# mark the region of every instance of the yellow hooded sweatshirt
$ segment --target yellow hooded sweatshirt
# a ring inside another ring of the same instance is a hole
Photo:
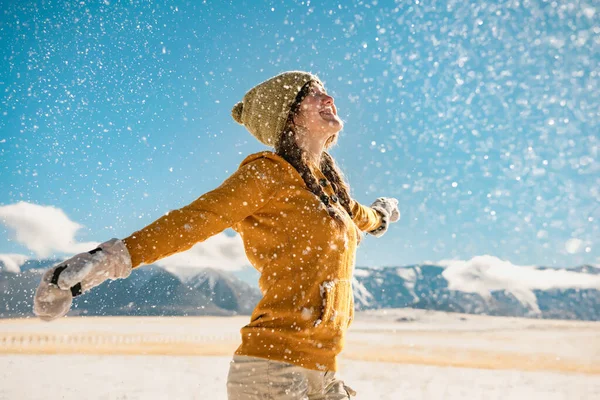
[[[316,370],[337,370],[336,357],[343,348],[345,333],[353,317],[354,307],[351,283],[357,242],[355,223],[362,231],[372,231],[382,223],[379,213],[352,200],[352,220],[339,203],[331,203],[342,210],[344,227],[334,221],[323,204],[306,186],[300,175],[291,164],[273,152],[265,151],[248,156],[236,171],[217,188],[203,195],[185,207],[172,211],[123,240],[129,250],[134,268],[185,250],[230,227],[240,234],[249,260],[260,273],[259,286],[263,296],[253,312],[250,323],[241,329],[242,343],[235,354],[278,360]],[[326,178],[316,167],[314,172],[318,179]],[[329,184],[323,190],[330,195],[335,194]]]

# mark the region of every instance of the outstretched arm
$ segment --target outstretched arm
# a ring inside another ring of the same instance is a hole
[[[377,237],[381,237],[387,230],[390,222],[395,222],[399,220],[400,216],[397,199],[391,198],[380,197],[368,207],[361,204],[352,199],[351,207],[353,214],[353,220],[361,230],[365,231]]]
[[[130,275],[132,269],[144,263],[148,264],[175,253],[183,251],[219,232],[241,221],[261,208],[276,195],[281,183],[280,171],[274,161],[264,158],[257,158],[241,167],[220,186],[214,190],[203,195],[185,207],[168,213],[144,228],[121,240],[115,238],[101,244],[97,248],[86,253],[79,254],[53,267],[45,273],[34,297],[34,313],[44,320],[52,320],[65,315],[70,309],[73,297],[85,292],[109,279],[125,278]]]
[[[369,207],[363,205],[351,198],[351,208],[353,215],[353,220],[360,230],[367,232],[376,229],[380,225],[382,220],[382,216],[373,209]]]
[[[265,205],[277,193],[279,181],[277,167],[272,160],[261,158],[241,167],[220,186],[214,190],[203,195],[185,207],[170,212],[138,231],[123,240],[130,253],[133,268],[143,264],[150,264],[160,259],[181,251],[187,250],[195,244],[208,238],[241,221]]]

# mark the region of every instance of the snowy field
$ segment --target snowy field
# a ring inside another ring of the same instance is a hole
[[[87,399],[171,399],[226,400],[225,383],[228,369],[229,357],[184,356],[98,356],[55,355],[51,356],[6,356],[0,358],[0,399],[59,399],[72,400]],[[395,364],[347,360],[343,360],[344,368],[340,374],[346,382],[358,392],[357,399],[387,399],[392,400],[425,399],[514,400],[519,399],[572,400],[576,399],[589,400],[600,398],[600,378],[596,376],[542,372],[524,372],[513,370],[490,370]]]
[[[600,399],[600,323],[490,317],[411,310],[406,309],[359,313],[350,331],[339,374],[358,394],[357,399]],[[108,318],[67,318],[51,323],[34,320],[0,320],[0,399],[225,399],[225,383],[230,357],[238,342],[238,329],[247,321],[247,317],[221,318],[214,317],[174,318]]]

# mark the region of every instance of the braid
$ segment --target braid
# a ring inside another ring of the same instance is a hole
[[[309,190],[318,197],[327,208],[328,213],[337,221],[343,221],[337,210],[333,207],[329,207],[329,198],[310,169],[306,159],[306,154],[296,143],[293,130],[287,130],[281,137],[277,149],[277,154],[279,155],[291,164],[299,173]]]
[[[335,162],[329,153],[323,151],[321,162],[321,170],[326,177],[330,182],[332,187],[339,199],[341,204],[347,212],[350,217],[354,217],[351,210],[350,197],[348,192],[349,188],[347,184],[343,179],[343,175],[336,165]]]
[[[349,193],[349,186],[345,181],[342,173],[337,166],[332,156],[328,152],[324,151],[322,154],[321,163],[321,170],[328,180],[329,180],[334,191],[338,197],[341,204],[351,218],[354,216],[351,210],[351,199]],[[362,240],[363,234],[355,223],[357,237],[357,241],[359,244]],[[332,143],[328,143],[329,147],[330,147]]]

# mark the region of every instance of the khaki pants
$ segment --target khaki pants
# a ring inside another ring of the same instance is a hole
[[[336,379],[333,371],[324,372],[307,369],[287,363],[260,358],[234,355],[230,367],[227,384],[228,400],[329,400],[348,399],[356,394],[352,389],[345,385],[343,381]]]

